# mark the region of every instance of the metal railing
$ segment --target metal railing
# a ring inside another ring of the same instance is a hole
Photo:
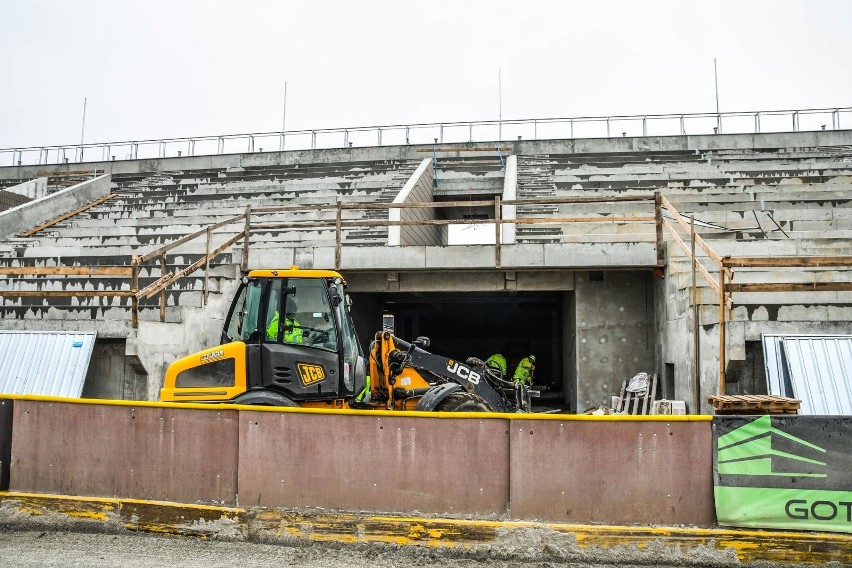
[[[608,223],[647,222],[656,224],[657,264],[662,267],[662,231],[659,195],[633,197],[559,198],[503,201],[498,197],[492,200],[447,202],[375,203],[343,203],[257,208],[247,207],[245,212],[199,230],[143,254],[130,256],[123,265],[107,266],[0,267],[0,276],[100,276],[121,277],[130,281],[128,286],[124,281],[112,290],[85,290],[86,279],[76,278],[65,282],[82,285],[74,289],[52,290],[22,290],[14,288],[14,280],[7,280],[8,289],[0,289],[0,297],[84,298],[89,297],[130,297],[132,328],[138,328],[140,301],[159,295],[160,322],[166,319],[166,290],[184,278],[204,268],[203,300],[206,305],[209,291],[209,269],[211,261],[242,239],[242,271],[247,271],[250,245],[249,239],[252,231],[291,231],[325,228],[335,231],[335,269],[340,269],[342,253],[346,233],[349,229],[421,225],[425,226],[495,224],[494,265],[501,268],[502,225],[523,225],[549,223]],[[501,215],[503,205],[572,204],[605,202],[650,202],[654,204],[654,215],[593,215],[570,217],[529,217],[518,219],[503,219]],[[494,217],[478,219],[389,220],[377,219],[344,219],[344,211],[434,208],[487,207],[494,211]],[[201,238],[206,238],[205,254],[181,270],[168,271],[168,254],[179,247]],[[334,218],[263,223],[252,222],[252,218],[281,213],[301,213],[332,213]],[[159,277],[140,289],[140,272],[146,262],[159,259]],[[235,233],[227,230],[224,242],[214,248],[212,242],[213,232],[243,222],[242,228]]]
[[[785,282],[763,283],[758,282],[738,284],[733,283],[735,275],[733,268],[756,268],[789,269],[798,273],[801,268],[816,267],[852,267],[852,256],[739,257],[721,256],[713,250],[705,240],[695,232],[695,217],[684,218],[666,198],[662,196],[662,205],[675,220],[677,224],[688,236],[691,245],[686,244],[675,227],[664,218],[662,224],[692,264],[691,304],[694,315],[694,346],[698,346],[699,306],[697,275],[701,276],[718,297],[719,321],[719,394],[724,396],[726,387],[727,324],[731,317],[734,293],[763,292],[852,292],[852,282],[815,282],[805,283]],[[697,258],[696,245],[713,264],[718,275],[715,279]],[[701,404],[697,398],[700,392],[699,357],[697,351],[694,359],[696,408]]]
[[[699,135],[705,134],[835,130],[850,126],[852,107],[727,112],[717,113],[685,113],[537,118],[402,124],[247,133],[73,144],[0,148],[0,166],[59,164],[73,162],[123,160],[261,152],[270,151],[340,148],[394,145],[475,142],[522,139],[607,138],[625,136]]]

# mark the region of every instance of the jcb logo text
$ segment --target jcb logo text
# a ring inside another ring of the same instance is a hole
[[[297,367],[302,385],[307,386],[322,381],[326,378],[324,370],[321,366],[299,363]]]
[[[460,364],[456,361],[452,359],[448,361],[447,370],[464,380],[476,385],[480,383],[480,375],[469,368]]]

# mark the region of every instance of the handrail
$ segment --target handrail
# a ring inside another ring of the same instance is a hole
[[[271,143],[279,143],[279,151],[285,151],[283,142],[309,136],[311,149],[317,149],[317,134],[334,134],[342,137],[322,147],[329,148],[351,148],[350,134],[376,132],[378,145],[382,147],[382,133],[399,133],[399,144],[432,144],[437,131],[439,140],[443,143],[443,132],[447,129],[457,129],[467,132],[466,139],[458,142],[494,141],[493,127],[502,132],[502,126],[516,126],[531,130],[532,134],[528,139],[539,139],[540,125],[567,125],[568,129],[563,138],[574,138],[574,127],[578,124],[604,124],[606,128],[602,135],[588,137],[607,138],[613,137],[609,127],[615,121],[641,124],[641,132],[635,135],[648,136],[648,121],[678,121],[678,127],[670,135],[686,135],[686,122],[713,119],[719,134],[724,119],[754,117],[753,126],[744,133],[761,133],[760,117],[791,116],[791,131],[801,131],[801,115],[830,114],[831,130],[841,130],[841,115],[852,112],[852,107],[826,107],[822,108],[774,110],[684,113],[531,118],[377,125],[211,135],[88,143],[52,144],[37,146],[21,146],[0,148],[0,156],[11,155],[10,165],[65,163],[71,160],[65,151],[74,151],[74,162],[85,162],[85,150],[101,150],[100,158],[92,161],[109,161],[116,158],[112,153],[115,149],[126,149],[123,159],[138,160],[140,147],[155,147],[157,158],[170,157],[169,148],[171,144],[171,156],[180,157],[185,150],[187,156],[226,154],[226,141],[244,141],[248,152],[255,152],[255,141],[269,138]],[[196,153],[199,142],[216,143],[216,152]],[[713,134],[713,127],[700,123],[691,134]],[[411,132],[424,131],[422,141],[412,141]],[[485,133],[474,137],[474,127]],[[827,123],[809,130],[826,129]],[[32,159],[25,164],[24,156]],[[627,135],[625,131],[615,134]]]

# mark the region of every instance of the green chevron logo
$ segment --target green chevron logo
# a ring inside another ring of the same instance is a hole
[[[801,455],[774,449],[773,439],[780,442],[780,438],[796,443],[802,452],[818,457],[826,453],[825,449],[799,438],[786,433],[772,426],[771,416],[765,415],[718,438],[717,446],[718,456],[718,473],[724,475],[807,477],[825,478],[828,474],[815,471],[826,466],[826,462]]]

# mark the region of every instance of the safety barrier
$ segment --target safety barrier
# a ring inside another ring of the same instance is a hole
[[[658,193],[632,197],[552,198],[502,201],[499,196],[491,200],[438,202],[382,203],[338,203],[255,208],[248,206],[245,212],[199,230],[142,254],[119,257],[117,266],[0,267],[0,276],[112,276],[129,279],[127,285],[110,290],[68,289],[50,291],[17,289],[11,279],[7,288],[0,290],[0,296],[19,297],[130,297],[132,327],[138,327],[140,302],[158,296],[160,322],[166,319],[166,290],[197,271],[204,269],[203,297],[205,305],[208,297],[210,263],[241,241],[243,272],[247,269],[250,250],[249,239],[252,231],[296,231],[308,229],[334,229],[334,268],[340,270],[346,231],[356,228],[380,228],[423,225],[444,226],[455,224],[495,224],[494,266],[501,268],[502,225],[517,225],[576,223],[642,223],[655,226],[656,240],[656,266],[662,268],[664,264],[661,199]],[[606,215],[590,214],[572,217],[545,216],[528,214],[523,218],[502,218],[503,206],[561,205],[587,203],[614,203],[618,202],[648,204],[648,215]],[[344,214],[353,211],[401,210],[431,208],[436,209],[453,207],[487,207],[494,212],[494,218],[476,219],[401,220],[344,219]],[[199,239],[206,239],[205,254],[179,270],[167,271],[168,255],[181,246]],[[257,217],[281,213],[313,213],[326,219],[260,223]],[[159,260],[159,278],[140,288],[140,271],[145,263]],[[214,247],[213,234],[225,239]]]
[[[852,107],[830,107],[828,108],[749,111],[561,117],[401,124],[216,135],[124,141],[0,148],[0,166],[27,165],[92,161],[129,160],[263,151],[263,143],[268,149],[289,150],[370,146],[495,141],[515,139],[598,138],[630,136],[691,135],[733,133],[790,132],[848,128],[848,122],[841,126],[843,116],[848,120]]]
[[[13,407],[11,447],[0,460],[11,463],[9,491],[142,499],[248,507],[316,507],[351,510],[485,516],[584,523],[712,525],[714,521],[710,417],[652,417],[528,415],[357,411],[327,411],[210,405],[173,405],[139,402],[108,402],[38,397],[10,397],[1,402]],[[0,422],[0,440],[11,429]]]

